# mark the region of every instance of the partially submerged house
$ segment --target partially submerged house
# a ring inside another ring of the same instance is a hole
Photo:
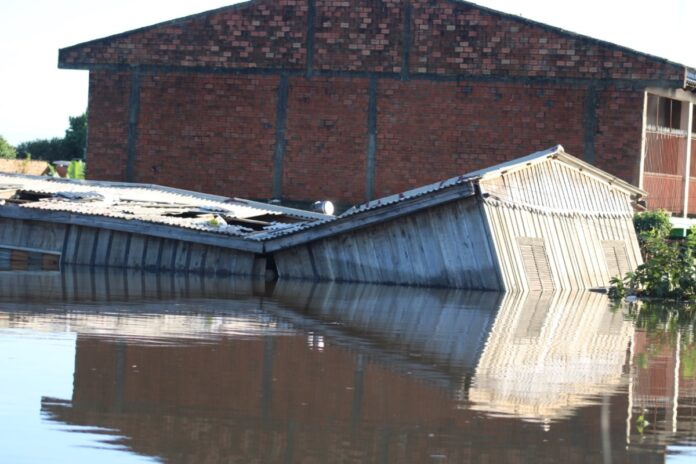
[[[93,179],[155,183],[226,196],[237,195],[253,199],[310,200],[327,199],[355,204],[493,165],[559,142],[585,161],[649,192],[648,207],[663,207],[682,215],[696,212],[695,188],[689,189],[696,172],[696,163],[692,163],[696,72],[684,65],[464,1],[444,0],[358,0],[339,2],[320,0],[254,0],[64,48],[59,55],[60,68],[90,70],[88,172]]]
[[[355,206],[337,217],[234,198],[224,198],[156,186],[41,179],[0,174],[0,190],[10,192],[0,209],[0,248],[57,256],[62,264],[263,276],[271,273],[282,279],[290,278],[499,290],[544,290],[606,286],[611,278],[636,268],[642,262],[632,222],[633,204],[645,198],[643,191],[576,158],[558,146],[519,159]]]

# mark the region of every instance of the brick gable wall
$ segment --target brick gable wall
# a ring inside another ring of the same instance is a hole
[[[349,204],[484,167],[560,143],[569,151],[628,181],[637,183],[643,92],[648,86],[680,87],[683,81],[683,66],[463,2],[412,0],[257,0],[63,49],[60,54],[61,67],[90,69],[89,176],[98,179],[134,179],[215,193],[262,199],[276,197],[292,200],[328,198]]]

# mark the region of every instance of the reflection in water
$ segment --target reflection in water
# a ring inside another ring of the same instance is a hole
[[[696,446],[696,342],[692,331],[676,332],[667,330],[650,332],[637,330],[634,340],[633,368],[629,391],[632,407],[628,422],[627,439],[633,448],[658,445],[668,447],[674,442],[674,436],[680,437],[692,446]],[[692,457],[696,457],[693,447],[690,451]]]
[[[363,285],[283,282],[268,290],[262,282],[190,279],[178,275],[73,273],[53,275],[0,275],[0,327],[77,332],[72,399],[43,398],[42,409],[51,422],[117,430],[124,446],[143,456],[156,456],[167,462],[509,462],[553,461],[580,462],[625,462],[640,453],[641,462],[662,462],[668,439],[648,441],[633,426],[645,374],[640,366],[627,375],[639,352],[641,336],[620,315],[609,312],[606,296],[589,293],[519,295]],[[696,415],[679,409],[676,416],[692,419]],[[30,296],[33,303],[16,303]]]
[[[506,295],[491,333],[485,350],[478,363],[475,378],[469,393],[475,410],[504,413],[546,422],[572,415],[577,408],[597,401],[598,395],[615,393],[623,382],[623,368],[634,327],[620,315],[609,312],[606,296],[591,292],[536,294],[527,295],[511,294]]]

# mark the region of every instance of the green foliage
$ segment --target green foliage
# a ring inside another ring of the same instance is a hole
[[[635,229],[640,239],[641,236],[647,233],[651,233],[664,238],[668,237],[672,228],[670,221],[670,214],[664,210],[657,210],[655,211],[647,211],[635,214],[633,220]]]
[[[690,300],[696,298],[696,268],[694,260],[694,240],[687,240],[670,242],[658,231],[653,231],[641,233],[641,242],[644,261],[634,272],[627,273],[622,279],[616,278],[612,279],[609,293],[611,298],[622,298],[628,294],[675,300]]]
[[[686,346],[681,352],[681,374],[683,378],[688,379],[692,379],[696,378],[696,345]]]
[[[69,127],[66,129],[64,138],[39,139],[22,143],[18,145],[17,149],[18,157],[23,158],[30,154],[35,159],[50,161],[63,160],[84,159],[86,146],[87,132],[87,113],[83,113],[82,115],[69,117]]]
[[[626,286],[622,277],[618,276],[615,276],[610,279],[610,287],[608,293],[609,297],[613,300],[619,300],[624,298],[627,296],[628,290]]]
[[[84,180],[86,172],[86,166],[84,161],[80,160],[74,160],[70,162],[67,171],[67,178]]]
[[[71,155],[65,159],[85,159],[85,152],[87,136],[87,114],[86,112],[81,115],[73,117],[69,117],[69,128],[65,131],[65,136],[63,140],[64,148]]]
[[[70,154],[66,149],[62,139],[58,138],[53,138],[51,139],[40,139],[21,143],[17,147],[18,156],[21,158],[25,158],[29,156],[35,159],[51,161],[71,159]]]
[[[621,277],[613,277],[610,283],[609,296],[616,301],[629,295],[674,300],[696,300],[696,264],[694,258],[696,251],[696,230],[692,229],[685,240],[668,240],[671,227],[668,212],[660,210],[635,214],[634,223],[638,235],[644,262],[636,270]]]
[[[634,322],[635,327],[645,330],[652,333],[663,332],[670,337],[675,338],[677,331],[688,332],[693,332],[696,327],[696,303],[687,301],[677,302],[658,299],[649,299],[638,302],[630,303],[627,307],[626,316]]]
[[[0,158],[7,158],[12,159],[16,158],[16,152],[15,148],[10,145],[1,135],[0,138]]]
[[[650,424],[645,418],[645,413],[642,413],[636,417],[636,429],[640,435],[644,434],[645,430]]]

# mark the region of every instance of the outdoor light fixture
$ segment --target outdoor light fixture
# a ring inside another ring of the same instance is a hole
[[[322,201],[316,201],[313,205],[313,210],[320,212],[327,215],[333,215],[335,211],[334,205],[331,201],[326,200]]]

